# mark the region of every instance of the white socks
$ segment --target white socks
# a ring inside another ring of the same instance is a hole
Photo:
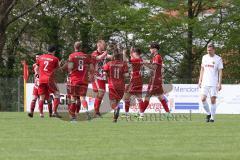
[[[206,111],[207,115],[210,115],[211,114],[208,103],[206,102],[208,101],[203,101],[205,102],[202,102],[204,110]]]
[[[217,108],[216,104],[211,104],[211,118],[210,119],[214,120],[214,117],[216,112],[216,108]]]
[[[208,101],[203,101],[205,102],[202,102],[204,110],[206,111],[207,115],[211,115],[211,118],[210,119],[214,120],[214,117],[216,113],[216,108],[217,108],[216,104],[211,104],[211,110],[210,112],[209,106],[207,102]]]

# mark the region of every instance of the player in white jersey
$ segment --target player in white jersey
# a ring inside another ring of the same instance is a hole
[[[108,54],[108,53],[106,50],[106,44],[104,40],[99,40],[97,43],[97,50],[92,53],[92,61],[95,69],[94,70],[94,80],[92,84],[93,89],[95,97],[94,107],[95,113],[95,117],[101,117],[100,110],[100,106],[105,93],[106,87],[106,77],[103,73],[103,67],[106,63],[108,58],[109,59],[112,59],[112,56]]]
[[[214,122],[214,118],[216,110],[216,100],[218,91],[220,91],[222,87],[221,88],[222,78],[222,73],[223,65],[222,58],[219,56],[215,54],[215,48],[213,43],[209,43],[207,47],[207,54],[202,57],[202,61],[200,74],[199,81],[199,86],[201,89],[201,99],[203,107],[207,114],[206,118],[206,122]],[[206,99],[209,94],[211,101],[210,107],[211,105],[211,109],[210,109]]]

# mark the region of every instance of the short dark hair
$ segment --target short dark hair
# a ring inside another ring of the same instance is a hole
[[[54,45],[50,45],[48,48],[48,52],[53,53],[51,52],[57,51],[57,47]]]
[[[113,52],[113,58],[116,60],[123,60],[123,56],[119,50],[120,49],[114,49]]]
[[[208,47],[215,48],[215,46],[213,42],[211,42],[206,46]]]
[[[152,42],[150,45],[150,48],[154,48],[158,50],[160,49],[160,45],[156,42]]]
[[[140,55],[142,54],[140,53],[142,53],[140,48],[136,47],[134,47],[133,50],[135,52]]]

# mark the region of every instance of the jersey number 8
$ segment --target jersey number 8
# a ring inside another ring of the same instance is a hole
[[[78,70],[80,71],[84,71],[83,70],[84,61],[82,60],[77,61],[79,62],[78,66]]]

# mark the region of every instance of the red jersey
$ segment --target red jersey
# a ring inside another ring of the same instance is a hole
[[[122,61],[116,60],[112,61],[111,61],[104,65],[103,70],[108,73],[108,82],[109,88],[113,88],[119,90],[124,90],[125,88],[125,79],[124,74],[128,72],[128,67],[126,63]]]
[[[106,63],[106,58],[105,58],[101,60],[96,60],[96,57],[102,54],[103,53],[99,53],[97,50],[93,52],[92,55],[95,73],[94,72],[95,79],[104,80],[106,80],[106,78],[104,74],[103,73],[103,67]]]
[[[73,64],[73,68],[71,72],[69,73],[70,83],[73,84],[88,84],[88,74],[89,68],[88,66],[91,62],[91,57],[86,54],[82,52],[75,52],[69,55],[69,62],[72,62]]]
[[[140,72],[142,64],[141,63],[143,62],[141,58],[131,58],[129,62],[133,65],[132,66],[131,79],[136,79],[141,78],[141,73]]]
[[[158,65],[157,66],[157,67],[153,72],[153,76],[151,78],[150,82],[153,84],[162,84],[162,65],[163,63],[162,58],[160,54],[156,54],[152,59],[152,62],[150,63]]]
[[[40,56],[37,61],[37,65],[39,66],[39,83],[49,83],[50,76],[51,77],[52,77],[54,73],[55,69],[59,67],[59,62],[58,58],[50,54],[44,54]]]

